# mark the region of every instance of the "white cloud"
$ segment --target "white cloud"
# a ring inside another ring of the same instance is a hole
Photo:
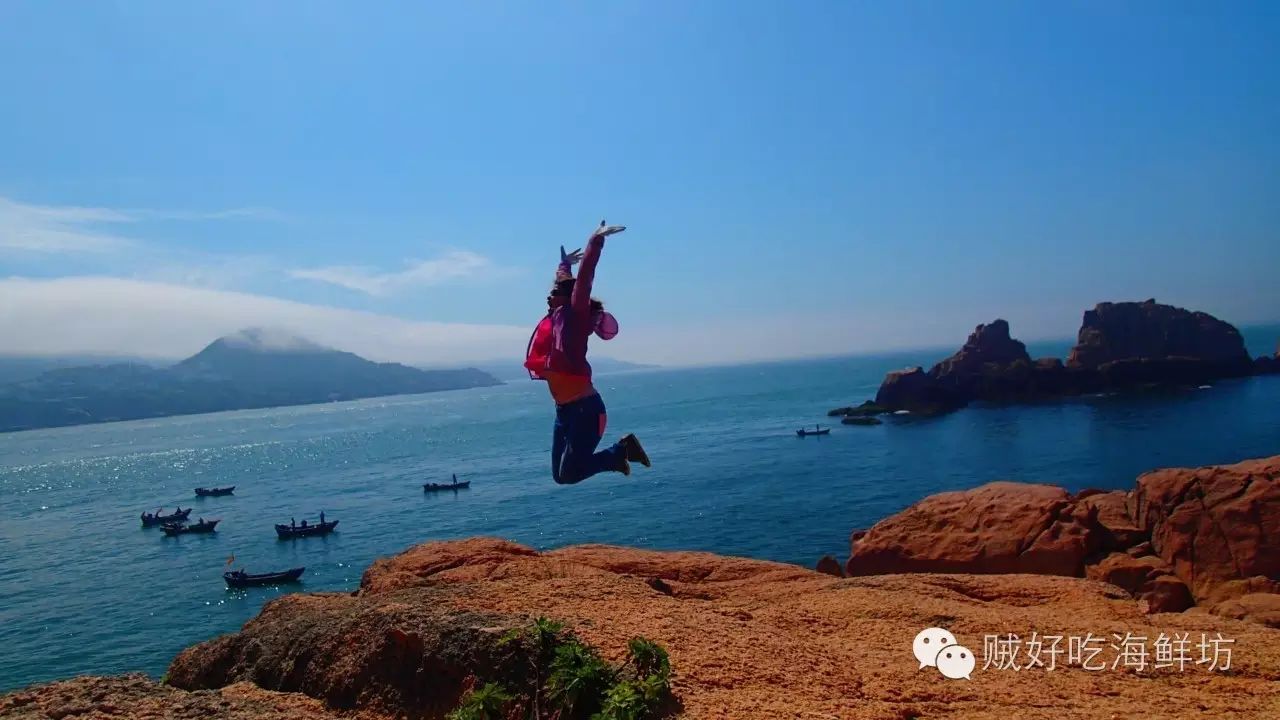
[[[245,328],[245,329],[222,338],[228,346],[270,350],[311,351],[325,349],[325,347],[280,328],[263,327]]]
[[[142,209],[124,210],[92,207],[35,205],[0,197],[0,249],[50,254],[104,253],[139,246],[136,241],[103,230],[101,226],[111,224],[126,224],[160,220],[170,220],[196,222],[240,219],[263,220],[280,220],[283,215],[266,208],[246,207],[215,211],[153,210]]]
[[[285,215],[269,208],[251,206],[210,211],[35,205],[0,196],[0,254],[6,251],[44,256],[67,255],[92,256],[93,272],[111,276],[127,275],[135,279],[178,285],[229,288],[242,284],[249,278],[285,272],[292,278],[322,282],[377,297],[386,296],[410,287],[429,287],[464,279],[475,280],[491,279],[509,274],[515,270],[497,266],[483,255],[463,250],[451,250],[433,259],[411,261],[400,271],[385,272],[376,268],[342,265],[286,270],[268,256],[223,255],[190,249],[180,244],[146,242],[110,232],[107,225],[144,225],[167,221],[192,223],[236,221],[275,222],[289,220]]]
[[[128,246],[131,241],[100,230],[96,226],[109,223],[125,223],[133,221],[130,216],[119,211],[103,208],[64,206],[59,207],[24,204],[0,196],[0,250],[16,250],[44,253],[61,253],[106,252]]]
[[[142,209],[125,211],[129,216],[140,219],[187,221],[244,220],[269,221],[281,222],[290,219],[287,215],[271,208],[249,206],[211,211],[164,210]]]
[[[435,286],[453,280],[491,275],[501,272],[488,258],[469,251],[451,251],[433,260],[412,262],[406,269],[398,272],[382,272],[366,267],[334,266],[311,269],[300,269],[289,271],[291,277],[323,282],[375,296],[383,296],[411,286]]]
[[[291,332],[326,346],[351,351],[371,359],[416,364],[454,364],[500,357],[520,357],[528,337],[529,327],[411,321],[383,315],[301,303],[245,293],[108,277],[72,277],[47,280],[19,278],[0,279],[0,350],[6,354],[50,355],[67,354],[104,354],[177,359],[192,354],[216,338],[250,327],[271,327]]]

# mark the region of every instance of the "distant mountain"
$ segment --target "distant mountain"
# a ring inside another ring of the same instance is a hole
[[[528,374],[520,360],[508,361],[495,360],[477,364],[478,368],[504,381],[528,379]],[[607,357],[590,357],[589,361],[595,374],[600,375],[643,370],[657,369],[661,366],[635,363],[619,360]]]
[[[93,355],[80,355],[52,356],[8,356],[0,355],[0,385],[32,379],[50,370],[74,367],[125,363],[155,366],[166,365],[173,362],[121,356]]]
[[[251,328],[215,341],[195,355],[166,369],[131,363],[52,369],[30,379],[0,385],[0,432],[47,427],[231,410],[304,404],[497,385],[502,383],[491,375],[477,369],[421,370],[394,363],[377,363],[276,331]]]

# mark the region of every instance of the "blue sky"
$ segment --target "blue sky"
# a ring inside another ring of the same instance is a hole
[[[560,243],[576,246],[601,217],[631,227],[607,248],[596,288],[622,322],[622,335],[594,352],[670,365],[959,344],[975,324],[1005,316],[1022,339],[1071,335],[1083,310],[1102,300],[1157,298],[1243,323],[1280,320],[1280,5],[1269,3],[760,2],[478,3],[77,3],[0,3],[0,337],[17,353],[104,352],[174,356],[246,324],[280,326],[381,359],[426,363],[518,356],[542,305]]]

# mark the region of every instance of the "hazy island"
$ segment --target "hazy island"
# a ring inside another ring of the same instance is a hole
[[[500,381],[490,374],[474,368],[423,370],[395,363],[379,363],[295,337],[259,329],[247,329],[216,340],[191,357],[167,367],[130,362],[53,369],[23,380],[0,385],[0,432],[243,409],[296,405],[500,385]]]

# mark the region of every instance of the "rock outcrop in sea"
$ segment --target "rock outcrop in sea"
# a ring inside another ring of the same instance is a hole
[[[1274,354],[1270,356],[1261,356],[1255,359],[1253,368],[1254,374],[1260,375],[1267,374],[1275,374],[1280,373],[1280,343],[1278,343],[1277,348]]]
[[[1196,606],[1214,613],[1280,628],[1280,456],[1229,465],[1159,470],[1141,475],[1132,491],[1086,491],[1073,495],[1055,486],[1006,482],[990,483],[971,490],[929,496],[854,538],[845,571],[851,576],[906,573],[1039,574],[1089,578],[1121,587],[1143,603],[1148,612],[1178,612]]]
[[[271,601],[240,631],[195,645],[174,658],[164,683],[136,675],[76,678],[0,695],[0,719],[111,718],[388,720],[444,718],[468,692],[494,681],[518,688],[529,684],[530,648],[510,638],[540,616],[559,621],[613,664],[627,655],[630,638],[646,636],[670,651],[672,696],[659,716],[698,718],[890,718],[931,717],[1065,719],[1108,717],[1277,717],[1280,713],[1276,580],[1280,578],[1280,457],[1223,466],[1145,473],[1131,492],[1068,492],[1048,486],[997,482],[968,492],[934,495],[864,531],[855,532],[847,579],[834,558],[823,558],[821,572],[785,564],[689,552],[662,552],[596,544],[543,552],[502,540],[484,538],[423,544],[371,565],[355,592],[290,594]],[[1095,638],[1103,669],[1057,657],[1054,669],[1028,667],[1025,654],[1000,659],[990,638]],[[942,626],[978,660],[969,680],[951,680],[916,660],[911,643],[919,630]],[[1143,638],[1148,653],[1159,638],[1191,638],[1185,666],[1115,666],[1121,637]],[[1227,645],[1200,648],[1206,638],[1221,638]]]
[[[928,372],[917,366],[887,373],[876,395],[873,405],[885,411],[907,410],[919,414],[937,414],[955,410],[973,401],[1022,402],[1148,386],[1173,385],[1195,386],[1224,378],[1280,372],[1280,355],[1251,360],[1236,328],[1210,315],[1158,303],[1153,299],[1142,302],[1101,303],[1085,313],[1076,343],[1065,363],[1059,358],[1031,359],[1023,344],[1010,336],[1009,324],[1001,318],[977,327],[957,353],[933,366]],[[836,416],[854,408],[840,408],[829,413]]]
[[[1191,360],[1203,365],[1208,372],[1223,376],[1248,374],[1250,362],[1242,337],[1235,327],[1208,314],[1157,303],[1153,298],[1143,302],[1101,303],[1085,313],[1076,346],[1072,350],[1066,363],[1068,367],[1098,369],[1113,363],[1172,358]]]

